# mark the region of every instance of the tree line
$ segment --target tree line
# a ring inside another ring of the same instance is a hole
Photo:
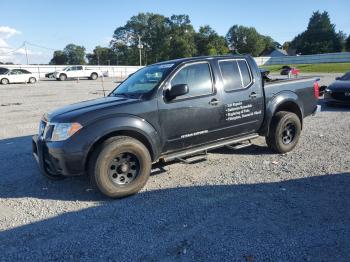
[[[316,11],[312,14],[306,30],[297,36],[293,40],[282,45],[270,37],[259,33],[254,27],[248,27],[240,25],[232,25],[225,36],[221,36],[208,25],[201,26],[197,32],[193,26],[188,15],[173,15],[169,17],[152,13],[140,13],[130,18],[125,25],[115,29],[109,47],[96,46],[92,53],[86,54],[86,49],[82,46],[69,44],[62,50],[54,51],[50,64],[60,65],[71,64],[118,65],[139,65],[139,48],[141,47],[142,64],[144,65],[177,58],[207,55],[223,55],[231,53],[248,54],[255,56],[265,55],[277,48],[281,48],[292,54],[314,54],[350,51],[350,36],[341,31],[337,32],[334,24],[332,24],[328,13]]]

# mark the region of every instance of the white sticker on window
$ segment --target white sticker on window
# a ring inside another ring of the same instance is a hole
[[[160,70],[162,68],[169,68],[173,66],[175,64],[164,64],[159,66]]]

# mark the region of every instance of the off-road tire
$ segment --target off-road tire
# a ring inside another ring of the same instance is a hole
[[[266,142],[269,147],[274,151],[281,154],[286,153],[294,149],[297,144],[300,137],[301,131],[301,122],[299,118],[296,114],[289,112],[283,111],[279,111],[281,112],[276,113],[271,122],[270,126],[269,133],[266,137]],[[286,139],[287,135],[286,134],[288,128],[289,130],[291,126],[294,131],[292,137],[290,140]]]
[[[112,198],[120,198],[135,194],[143,188],[147,181],[150,175],[152,162],[149,151],[143,143],[133,138],[125,136],[118,136],[107,139],[99,147],[95,149],[88,163],[88,173],[93,186],[96,187],[105,195]],[[128,153],[135,155],[138,161],[139,165],[138,173],[134,179],[129,184],[120,185],[113,182],[109,174],[111,161],[114,161],[118,155]]]

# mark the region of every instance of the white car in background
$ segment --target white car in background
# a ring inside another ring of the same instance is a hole
[[[87,78],[92,80],[96,80],[99,77],[103,75],[102,71],[98,70],[88,69],[84,66],[68,66],[61,71],[57,71],[53,73],[53,77],[57,80],[63,81],[67,79],[68,78]]]
[[[34,74],[26,70],[22,69],[5,69],[0,71],[0,83],[4,85],[11,83],[29,83],[33,84],[39,80],[39,76],[38,74]]]

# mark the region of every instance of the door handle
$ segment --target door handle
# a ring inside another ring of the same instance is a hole
[[[252,99],[257,97],[257,93],[253,92],[249,95],[250,99],[251,97]]]
[[[219,104],[219,100],[218,100],[214,98],[215,99],[212,99],[209,103],[209,104],[214,106]]]

